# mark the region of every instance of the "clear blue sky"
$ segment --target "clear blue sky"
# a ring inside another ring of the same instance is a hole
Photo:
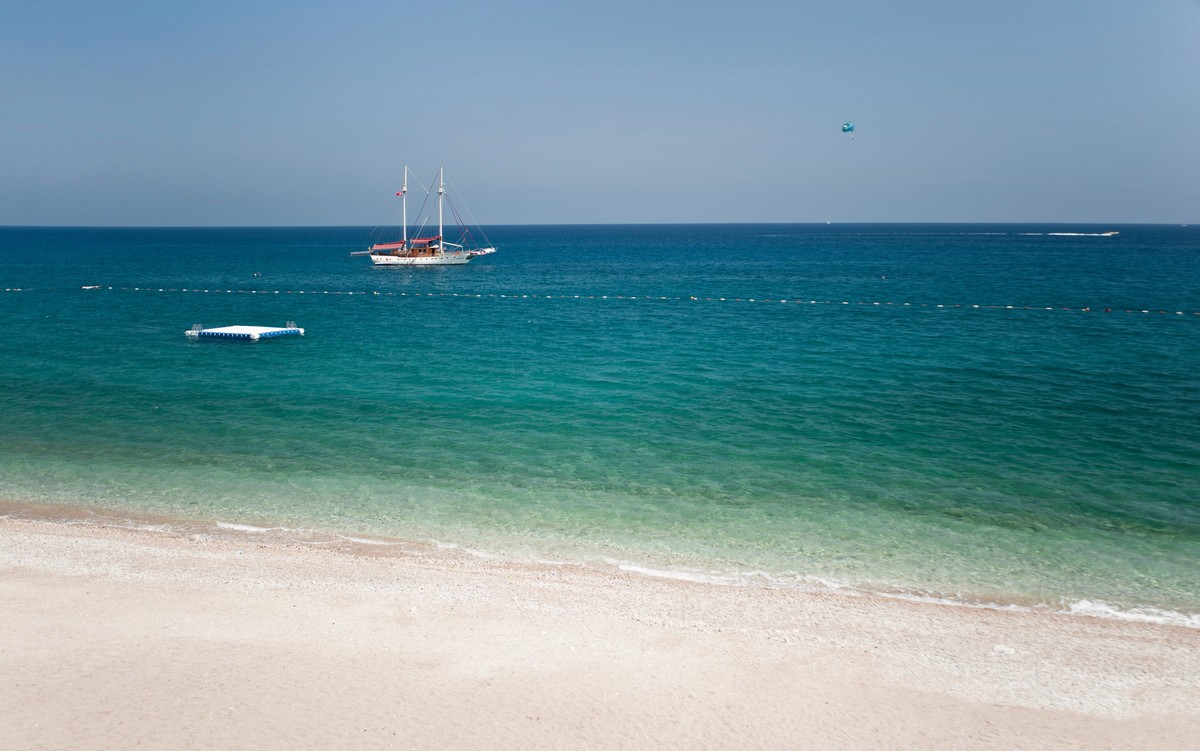
[[[611,0],[416,2],[207,0],[203,2],[0,0],[0,225],[374,225],[389,219],[403,164],[412,164],[426,180],[441,165],[480,223],[924,221],[1200,222],[1200,0],[913,0],[748,0],[724,3]],[[858,125],[853,141],[839,132],[846,119]]]

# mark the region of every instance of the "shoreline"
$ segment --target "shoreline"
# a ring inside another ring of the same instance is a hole
[[[413,539],[352,530],[322,529],[274,524],[268,521],[229,521],[208,517],[186,517],[150,511],[65,503],[0,499],[0,519],[10,518],[160,532],[178,535],[196,534],[248,543],[267,542],[272,544],[322,547],[369,556],[454,553],[494,562],[518,565],[592,568],[657,579],[677,580],[715,586],[779,588],[813,594],[832,593],[971,609],[1029,612],[1036,614],[1108,619],[1118,621],[1200,629],[1200,613],[1166,609],[1153,605],[1117,605],[1097,599],[1060,597],[1058,603],[1010,594],[973,597],[936,591],[872,588],[810,575],[780,577],[761,571],[713,571],[689,567],[677,568],[604,555],[574,558],[550,558],[480,549],[452,542]]]
[[[76,508],[87,524],[23,517],[7,504],[0,508],[0,589],[7,604],[0,621],[0,700],[13,709],[0,724],[0,746],[18,748],[152,747],[298,747],[615,748],[807,748],[998,747],[1008,748],[1183,747],[1200,733],[1200,633],[1194,628],[1002,608],[974,608],[866,594],[708,583],[585,565],[517,562],[413,543],[381,546],[365,536],[311,544],[197,522],[193,528],[116,525]]]

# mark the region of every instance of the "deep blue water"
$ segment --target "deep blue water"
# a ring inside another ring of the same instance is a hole
[[[652,225],[486,227],[499,252],[461,268],[379,269],[351,253],[374,240],[366,228],[97,229],[0,228],[0,497],[444,541],[501,553],[558,559],[626,561],[640,566],[721,576],[761,575],[781,584],[826,581],[872,590],[983,601],[1068,605],[1084,601],[1200,614],[1200,228],[1168,226],[866,225]],[[282,325],[290,319],[307,330],[306,336],[253,343],[187,341],[191,325]]]

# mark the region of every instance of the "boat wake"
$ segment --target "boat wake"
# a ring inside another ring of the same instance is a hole
[[[1092,233],[1072,232],[1032,232],[1018,233],[1022,236],[1046,236],[1069,237],[1109,237],[1119,235],[1118,231],[1107,231],[1105,232]]]

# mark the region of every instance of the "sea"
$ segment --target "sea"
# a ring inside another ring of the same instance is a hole
[[[973,606],[1043,610],[1200,627],[1200,225],[687,224],[484,227],[497,252],[461,267],[378,268],[354,252],[377,240],[370,228],[0,228],[0,499],[266,530],[427,543],[505,559],[619,567],[644,574],[745,585],[868,593]],[[183,333],[197,324],[283,326],[292,321],[306,333],[256,342],[195,340]]]

